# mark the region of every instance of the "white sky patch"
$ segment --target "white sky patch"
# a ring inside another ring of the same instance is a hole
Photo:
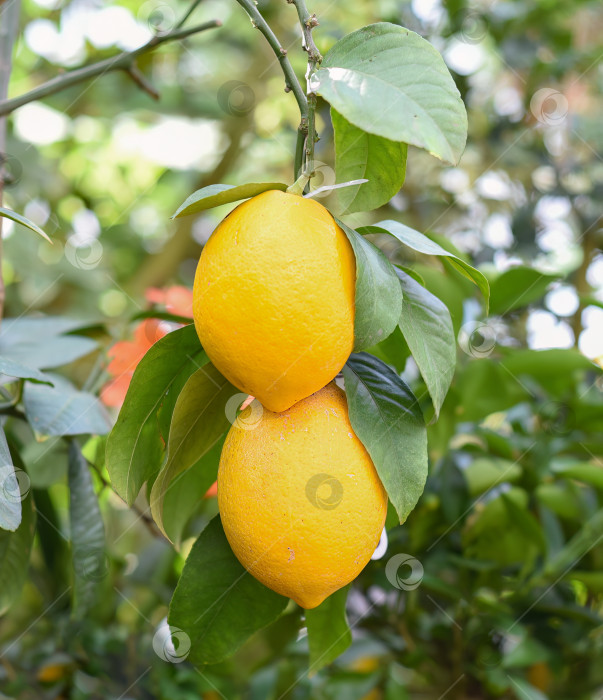
[[[132,50],[147,42],[151,37],[150,29],[139,23],[126,8],[117,6],[108,6],[88,13],[85,24],[85,33],[92,44],[98,48],[106,48],[114,45],[125,50]]]
[[[535,208],[535,215],[540,221],[545,222],[557,221],[568,216],[571,210],[571,204],[568,198],[555,196],[543,196],[538,202]]]
[[[442,17],[443,11],[440,0],[412,0],[412,12],[422,21],[431,24],[437,24]]]
[[[510,217],[501,213],[494,213],[487,220],[484,227],[483,237],[485,242],[494,249],[506,249],[513,245],[514,239],[511,228]]]
[[[531,349],[539,350],[553,348],[571,348],[574,343],[573,333],[570,326],[564,321],[560,321],[551,313],[547,311],[535,310],[530,313],[527,324],[528,336],[528,344]]]
[[[499,171],[490,171],[479,177],[475,184],[475,188],[482,197],[499,201],[504,201],[512,198],[512,189],[510,183],[506,174]]]
[[[485,59],[485,52],[481,45],[476,43],[469,43],[452,38],[448,43],[444,53],[445,59],[448,66],[461,75],[470,75],[476,72],[483,66]]]
[[[220,132],[216,122],[205,120],[193,120],[176,117],[165,117],[160,119],[150,127],[138,125],[134,120],[124,119],[114,128],[114,136],[116,147],[126,153],[140,155],[150,162],[176,169],[187,169],[202,165],[204,170],[211,169],[215,163],[219,152]]]
[[[571,227],[565,221],[554,221],[537,234],[536,238],[538,246],[545,252],[554,252],[561,251],[573,245],[574,237]]]
[[[470,178],[466,171],[460,168],[449,168],[442,171],[440,175],[440,183],[443,189],[451,193],[458,194],[467,190],[470,185]]]
[[[71,122],[64,114],[40,103],[30,103],[20,108],[14,115],[15,130],[21,140],[38,145],[48,145],[64,139],[70,134]]]
[[[574,288],[569,286],[561,286],[552,290],[546,295],[545,302],[549,310],[559,316],[571,316],[575,313],[579,306],[579,301],[578,296]]]
[[[513,117],[519,117],[523,115],[524,111],[522,98],[518,90],[514,87],[506,86],[495,92],[493,100],[495,110],[499,115]]]
[[[603,356],[603,309],[593,306],[589,306],[582,312],[582,321],[584,329],[579,338],[579,348],[583,354],[592,359]]]
[[[590,265],[587,271],[586,278],[589,284],[596,289],[603,288],[603,256],[601,255],[595,258]]]

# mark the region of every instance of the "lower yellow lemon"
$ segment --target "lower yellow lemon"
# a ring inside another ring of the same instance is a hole
[[[387,497],[368,453],[353,431],[349,420],[345,394],[332,383],[281,414],[264,410],[259,420],[246,421],[244,411],[229,432],[222,451],[218,475],[218,502],[225,534],[237,558],[250,573],[271,589],[294,600],[303,607],[309,609],[318,606],[325,598],[357,577],[375,551],[384,525],[387,507]],[[253,412],[258,407],[250,406],[245,411]]]
[[[254,396],[271,411],[282,411],[321,388],[334,378],[344,365],[353,348],[354,336],[355,257],[349,241],[325,207],[310,199],[274,190],[261,194],[239,205],[216,228],[204,248],[198,264],[193,291],[193,314],[199,338],[211,361],[228,380],[242,391]]]

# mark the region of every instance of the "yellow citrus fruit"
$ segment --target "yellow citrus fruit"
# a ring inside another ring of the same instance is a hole
[[[334,378],[344,365],[353,348],[355,280],[355,257],[347,237],[324,207],[313,200],[273,190],[261,194],[239,205],[218,226],[203,249],[195,276],[193,309],[195,324],[201,342],[211,361],[228,380],[242,391],[254,396],[271,411],[282,411],[321,388]]]
[[[264,410],[261,419],[245,428],[245,415],[233,424],[223,447],[218,474],[218,503],[225,533],[234,553],[246,569],[261,582],[276,592],[294,599],[301,606],[308,609],[318,606],[325,598],[357,577],[375,551],[384,525],[387,507],[387,497],[368,453],[353,431],[349,420],[345,394],[333,383],[281,413]]]

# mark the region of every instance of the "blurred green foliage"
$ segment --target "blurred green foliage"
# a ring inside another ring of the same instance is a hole
[[[600,202],[603,189],[600,47],[603,18],[595,1],[521,0],[485,4],[363,1],[309,7],[321,23],[314,36],[323,54],[342,35],[372,21],[393,21],[419,32],[443,52],[468,108],[468,146],[458,167],[446,167],[425,153],[409,148],[405,188],[379,211],[345,218],[354,227],[385,219],[397,219],[432,235],[441,246],[476,263],[491,280],[493,317],[486,319],[473,285],[436,258],[418,261],[389,236],[372,237],[392,261],[410,268],[449,307],[458,339],[459,369],[437,422],[429,426],[430,474],[424,495],[404,526],[391,513],[386,556],[368,566],[350,592],[348,610],[355,643],[331,667],[307,676],[309,650],[299,611],[291,610],[244,646],[231,661],[203,669],[166,662],[158,630],[194,537],[216,512],[214,498],[201,502],[177,554],[158,534],[146,514],[128,509],[108,486],[102,437],[81,444],[103,516],[107,552],[77,579],[96,580],[103,591],[94,609],[81,620],[72,617],[76,532],[70,533],[68,480],[78,476],[63,437],[36,443],[29,428],[9,417],[5,426],[15,465],[20,454],[32,485],[26,507],[36,504],[37,526],[29,571],[20,596],[0,622],[0,692],[12,698],[384,698],[514,698],[591,700],[603,693],[602,558],[603,397],[600,377],[573,345],[591,357],[601,355],[602,277]],[[7,289],[7,317],[38,313],[86,319],[76,329],[100,347],[62,371],[78,388],[99,389],[104,351],[113,340],[131,333],[131,317],[145,308],[144,290],[173,283],[191,284],[200,247],[229,206],[173,222],[168,218],[193,190],[216,182],[291,181],[297,112],[271,52],[236,4],[208,1],[197,8],[192,22],[221,18],[225,26],[145,56],[139,66],[161,93],[156,104],[123,74],[110,74],[18,110],[9,122],[8,160],[13,180],[5,190],[5,204],[39,224],[55,240],[53,247],[23,229],[6,225],[3,268]],[[186,11],[187,3],[123,2],[101,5],[25,1],[10,93],[21,94],[61,71],[143,43],[150,25],[168,30]],[[259,2],[300,76],[306,69],[294,11],[286,2]],[[319,105],[319,179],[334,182],[332,134],[327,105]],[[391,356],[389,338],[374,351],[402,372],[429,412],[428,394],[412,362]],[[400,552],[419,562],[423,576],[403,564],[388,576],[387,563]],[[52,334],[36,333],[42,352]],[[509,273],[512,264],[538,268]]]

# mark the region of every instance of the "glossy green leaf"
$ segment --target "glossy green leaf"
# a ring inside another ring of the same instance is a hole
[[[346,586],[331,595],[316,608],[305,611],[305,619],[308,632],[308,637],[310,660],[310,675],[314,675],[322,668],[330,664],[352,644],[352,634],[348,624],[346,612],[346,602],[350,586]]]
[[[151,511],[156,523],[167,537],[167,530],[164,526],[163,506],[165,496],[174,480],[202,459],[212,448],[231,425],[227,415],[226,406],[230,399],[239,393],[241,404],[245,397],[218,372],[213,365],[207,364],[190,377],[179,396],[174,409],[167,450],[167,459],[153,485],[150,498]]]
[[[53,386],[27,383],[24,388],[23,401],[25,412],[32,427],[36,432],[44,435],[61,436],[85,434],[107,434],[111,428],[110,418],[97,396],[76,389],[70,382],[58,375],[50,375]]]
[[[26,379],[33,382],[45,384],[52,386],[52,383],[48,377],[38,370],[32,367],[28,367],[18,362],[6,357],[0,357],[0,373],[12,377]]]
[[[355,253],[356,265],[355,325],[354,329],[355,339],[354,350],[359,351],[375,345],[389,336],[399,322],[402,306],[402,292],[393,267],[384,254],[371,243],[341,221],[336,219],[338,224],[346,234]]]
[[[490,283],[490,309],[493,314],[503,315],[511,311],[525,306],[542,298],[551,283],[560,278],[556,275],[545,274],[533,268],[525,267],[517,267],[505,271]]]
[[[21,523],[22,511],[21,503],[22,499],[22,486],[17,477],[3,428],[0,426],[0,530],[15,531]]]
[[[190,662],[200,665],[216,663],[230,656],[252,635],[278,618],[287,606],[289,600],[267,588],[249,574],[238,561],[232,551],[224,533],[219,516],[216,516],[198,537],[187,559],[171,602],[168,617],[169,625],[183,631],[190,640]]]
[[[0,615],[4,614],[21,594],[26,575],[35,532],[35,515],[31,493],[22,501],[22,519],[18,529],[14,532],[0,531]]]
[[[73,613],[75,618],[82,619],[98,600],[100,581],[106,572],[105,547],[105,535],[104,526],[97,498],[87,463],[76,441],[70,441],[68,466],[69,504],[72,555],[74,574],[73,599]]]
[[[550,467],[554,473],[559,476],[584,482],[593,486],[598,489],[603,489],[603,467],[585,462],[583,463],[566,463],[554,464]]]
[[[425,424],[418,402],[407,385],[386,365],[376,358],[366,353],[351,355],[343,370],[350,419],[353,429],[368,451],[389,497],[397,511],[400,522],[404,522],[416,504],[423,491],[427,475],[427,437]]]
[[[461,258],[446,250],[423,234],[399,222],[392,220],[384,220],[373,225],[362,227],[357,231],[362,234],[373,233],[388,233],[396,238],[405,245],[416,251],[427,255],[442,256],[448,259],[451,265],[464,276],[476,284],[482,293],[486,302],[486,309],[488,311],[490,291],[488,281],[484,275]]]
[[[168,334],[153,345],[137,366],[116,424],[108,438],[106,452],[107,467],[114,487],[120,496],[129,504],[133,502],[144,483],[158,472],[164,452],[164,446],[157,428],[157,413],[160,407],[167,408],[174,406],[180,391],[190,376],[209,361],[199,342],[194,326],[190,325]]]
[[[370,211],[386,204],[403,187],[406,171],[407,145],[366,132],[353,125],[332,108],[331,115],[334,130],[335,150],[335,169],[338,183],[342,183],[360,179],[368,179],[367,183],[348,186],[335,191],[338,210],[342,213],[350,213],[362,211]]]
[[[178,474],[168,485],[163,496],[162,514],[163,526],[167,537],[178,546],[181,542],[184,529],[191,517],[199,507],[207,491],[217,478],[219,462],[224,441],[226,436],[224,433],[206,454],[187,470]]]
[[[344,37],[333,46],[312,78],[311,87],[351,123],[363,130],[394,141],[407,143],[423,148],[440,159],[453,164],[457,163],[464,150],[467,133],[467,115],[458,90],[439,52],[428,42],[417,34],[401,26],[383,22],[367,26]]]
[[[249,183],[242,185],[235,185],[216,184],[205,187],[191,194],[176,211],[171,218],[179,218],[228,203],[250,198],[269,190],[277,190],[284,191],[288,188],[284,183]]]
[[[453,378],[456,364],[456,340],[449,311],[443,302],[404,272],[398,269],[397,272],[403,292],[403,305],[399,325],[431,395],[437,418]]]
[[[47,241],[52,244],[51,240],[45,232],[37,225],[25,217],[9,209],[0,206],[0,217],[7,218],[25,227],[44,238]]]

